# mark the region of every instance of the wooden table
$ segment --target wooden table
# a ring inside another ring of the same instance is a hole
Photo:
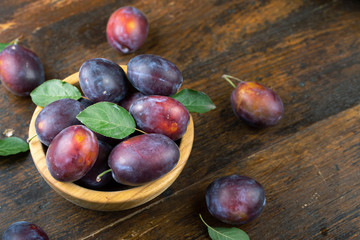
[[[204,196],[207,185],[218,177],[236,173],[254,178],[265,187],[267,204],[261,216],[255,220],[239,227],[248,233],[252,240],[297,239],[360,239],[360,17],[360,1],[354,0],[279,0],[257,1],[251,0],[171,1],[59,0],[20,0],[0,2],[0,42],[7,42],[21,36],[20,43],[36,52],[44,64],[46,79],[63,78],[79,70],[82,63],[90,58],[103,57],[124,65],[134,56],[145,53],[157,54],[174,62],[183,73],[184,87],[206,92],[217,106],[215,110],[202,114],[193,114],[195,125],[195,140],[190,158],[184,170],[172,186],[161,195],[147,204],[130,210],[115,212],[99,212],[81,208],[65,200],[49,187],[36,170],[29,152],[0,158],[0,232],[4,231],[12,222],[23,220],[31,221],[42,227],[52,239],[209,239],[207,230],[199,218],[199,213],[212,226],[229,226],[219,222],[208,213]],[[224,74],[229,74],[245,80],[253,80],[269,86],[279,94],[284,102],[285,113],[278,125],[260,130],[249,128],[237,119],[232,111],[229,100],[232,87],[220,77]],[[111,48],[106,40],[105,29],[108,18],[113,11],[124,5],[136,6],[148,17],[150,30],[146,43],[134,54],[122,55]],[[29,122],[35,107],[31,99],[14,96],[0,87],[0,131],[15,129],[14,135],[26,139]]]

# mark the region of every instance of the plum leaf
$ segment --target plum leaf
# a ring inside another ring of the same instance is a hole
[[[203,223],[207,226],[209,235],[212,240],[250,240],[249,236],[242,230],[238,228],[233,227],[231,228],[226,228],[222,227],[214,228],[208,225],[203,219],[201,215],[200,216],[200,217]]]
[[[182,103],[187,109],[189,112],[204,113],[211,110],[216,108],[216,107],[209,97],[204,93],[202,92],[190,89],[183,89],[171,97]]]
[[[0,156],[6,156],[16,154],[21,152],[25,152],[29,150],[29,145],[23,139],[16,137],[6,137],[8,138],[0,139]]]
[[[123,108],[114,103],[106,102],[98,102],[88,107],[81,112],[77,115],[77,119],[80,121],[93,131],[101,134],[105,136],[117,139],[121,139],[126,137],[134,132],[136,127],[135,122],[132,116]]]
[[[0,52],[5,48],[11,44],[9,43],[0,43]]]
[[[48,80],[33,90],[30,94],[31,97],[33,102],[37,105],[43,107],[57,100],[63,99],[66,98],[70,98],[76,100],[80,99],[81,97],[81,92],[74,86],[68,83],[58,79],[51,79],[53,80]]]

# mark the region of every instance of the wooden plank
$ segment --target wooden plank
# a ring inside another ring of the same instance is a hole
[[[351,130],[350,125],[337,120],[331,125],[335,130],[320,127],[323,123],[316,123],[334,115],[344,120],[358,113],[360,82],[359,66],[360,24],[359,1],[288,1],[282,0],[260,1],[204,1],[174,2],[145,0],[131,3],[146,13],[150,22],[150,33],[147,42],[138,52],[126,56],[116,53],[106,42],[104,26],[110,13],[120,5],[130,4],[129,1],[74,1],[1,1],[0,13],[5,12],[0,18],[0,42],[8,41],[19,35],[23,36],[22,43],[36,52],[44,63],[47,79],[63,78],[79,69],[84,60],[95,57],[105,57],[120,63],[127,63],[130,58],[141,53],[151,53],[160,55],[174,62],[182,70],[184,77],[184,88],[190,88],[206,92],[217,105],[217,109],[205,114],[194,114],[195,130],[195,143],[188,163],[179,178],[167,192],[147,205],[123,212],[105,213],[86,210],[67,202],[47,186],[38,173],[28,153],[4,158],[0,156],[0,233],[11,223],[21,219],[35,222],[44,227],[53,239],[70,239],[89,236],[93,232],[103,229],[99,235],[113,239],[119,236],[124,238],[165,239],[170,236],[176,239],[206,238],[206,230],[199,221],[198,215],[199,209],[209,223],[218,224],[207,215],[203,203],[203,188],[212,178],[236,169],[245,169],[267,184],[266,189],[270,193],[269,204],[263,217],[245,228],[254,239],[271,236],[280,239],[299,238],[298,231],[303,231],[316,239],[337,236],[341,239],[356,239],[358,225],[356,209],[353,204],[359,197],[356,188],[350,180],[358,177],[355,164],[350,168],[350,158],[359,154],[354,138],[357,134],[357,128]],[[232,89],[221,77],[224,72],[248,80],[256,80],[273,88],[283,99],[285,106],[285,114],[279,125],[268,129],[256,130],[247,127],[235,119],[228,100]],[[0,133],[9,128],[15,129],[15,135],[26,138],[30,119],[35,106],[29,99],[13,96],[1,86],[0,91]],[[302,145],[310,147],[315,157],[318,169],[310,164],[310,154],[305,148],[305,160],[298,157],[301,146],[295,145],[287,150],[304,166],[290,158],[291,166],[278,163],[275,158],[257,159],[257,152],[265,149],[261,156],[271,155],[289,159],[288,155],[282,149],[282,155],[276,155],[269,150],[276,149],[294,135],[305,136],[314,145],[319,143],[324,149],[311,146],[299,139]],[[321,133],[333,137],[338,146],[329,143],[334,149],[328,149],[331,155],[326,154],[321,141],[328,143],[331,139],[323,139],[319,133],[311,133],[316,129]],[[333,156],[342,164],[328,166],[325,159],[321,159],[318,151],[328,158]],[[265,178],[253,165],[274,174],[281,170],[281,174]],[[340,161],[335,149],[342,151],[347,149],[345,163]],[[329,201],[323,198],[329,195],[326,189],[342,195]],[[342,118],[335,114],[346,110],[346,116]],[[323,175],[330,187],[326,186],[318,170]],[[300,182],[305,182],[309,189],[305,190]],[[15,23],[11,27],[3,28],[10,22]],[[311,134],[318,136],[318,140],[312,139]],[[329,218],[324,212],[330,209]],[[157,210],[164,204],[164,211]],[[350,188],[344,186],[348,181]],[[340,141],[334,132],[340,135]],[[300,213],[301,219],[296,222]]]
[[[152,204],[149,209],[145,209],[130,218],[119,218],[114,225],[93,232],[95,234],[80,239],[112,239],[115,235],[125,239],[173,239],[173,236],[182,236],[182,239],[208,239],[206,228],[202,223],[198,214],[202,214],[206,221],[213,226],[230,226],[221,223],[209,214],[205,202],[205,191],[208,184],[217,177],[233,174],[238,174],[252,177],[263,184],[268,202],[261,216],[253,221],[239,227],[249,233],[250,239],[358,239],[360,226],[359,220],[360,174],[359,168],[360,158],[359,154],[360,148],[359,142],[360,132],[359,122],[360,106],[355,107],[313,125],[276,144],[242,159],[238,159],[224,168],[212,173],[204,178],[197,178],[196,182],[181,190]]]

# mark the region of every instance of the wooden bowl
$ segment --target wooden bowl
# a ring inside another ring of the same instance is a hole
[[[79,206],[90,209],[104,211],[115,211],[129,209],[143,204],[155,198],[167,189],[176,179],[182,171],[190,154],[192,148],[194,137],[194,125],[192,117],[190,115],[190,121],[186,132],[181,141],[179,146],[180,152],[180,158],[178,164],[169,173],[154,181],[144,185],[125,190],[113,191],[103,191],[91,190],[80,186],[70,182],[60,182],[54,179],[48,170],[46,163],[46,156],[42,144],[37,137],[33,138],[29,143],[31,155],[36,166],[41,175],[54,190],[66,199]],[[29,128],[29,137],[36,135],[35,126],[35,121],[42,108],[38,106],[35,110],[32,117]],[[75,73],[63,80],[71,84],[77,84],[79,80],[78,77],[78,73]],[[126,71],[127,70],[126,66],[120,66]]]

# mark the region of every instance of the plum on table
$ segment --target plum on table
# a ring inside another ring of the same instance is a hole
[[[2,238],[2,240],[48,240],[49,238],[45,231],[38,226],[32,223],[25,221],[19,221],[11,224],[4,232]]]
[[[218,178],[211,183],[210,183],[206,190],[206,202],[208,210],[214,217],[223,222],[234,225],[247,223],[260,215],[264,208],[266,203],[265,193],[262,185],[253,179],[245,176],[237,175],[231,175]]]
[[[149,25],[146,16],[138,9],[134,7],[126,6],[116,10],[116,11],[112,13],[108,21],[106,29],[106,34],[108,42],[114,49],[124,54],[130,53],[135,51],[141,47],[144,43],[147,37],[149,29]]]
[[[41,84],[45,81],[45,75],[43,66],[38,56],[32,51],[18,44],[14,44],[6,47],[0,54],[0,79],[6,88],[12,93],[19,96],[29,96],[31,91]]]

